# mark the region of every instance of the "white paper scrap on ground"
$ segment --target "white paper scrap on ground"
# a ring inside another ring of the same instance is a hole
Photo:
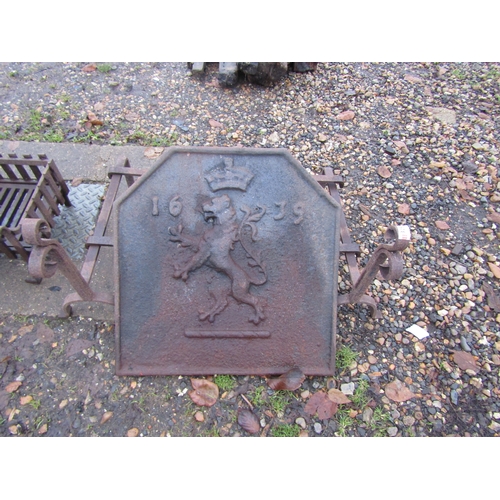
[[[423,328],[415,324],[413,325],[412,325],[408,328],[406,330],[414,335],[420,340],[430,335],[429,334],[424,328]]]

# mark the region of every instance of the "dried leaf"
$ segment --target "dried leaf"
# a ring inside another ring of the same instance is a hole
[[[393,401],[400,402],[404,402],[416,396],[412,391],[410,391],[408,387],[399,380],[395,379],[394,381],[388,384],[385,388],[385,393],[387,397]]]
[[[429,165],[429,167],[434,168],[445,168],[447,167],[447,163],[443,161],[439,162],[433,161],[431,161]]]
[[[247,432],[251,434],[255,434],[259,432],[260,428],[259,418],[251,411],[247,409],[240,409],[238,413],[238,424]]]
[[[6,386],[5,391],[8,393],[12,393],[18,390],[19,388],[22,384],[22,382],[18,381],[13,381]]]
[[[500,214],[497,212],[492,212],[485,217],[490,221],[495,223],[496,224],[500,224]]]
[[[406,80],[411,83],[421,83],[423,80],[419,77],[414,75],[408,74],[405,75],[405,80]]]
[[[35,325],[26,325],[24,326],[19,328],[17,332],[21,337],[27,333],[31,332],[33,330],[34,326]]]
[[[388,167],[383,165],[379,167],[378,166],[377,173],[383,178],[390,178],[392,174]]]
[[[299,368],[295,367],[286,373],[277,378],[267,380],[267,383],[270,388],[274,390],[286,390],[293,391],[299,388],[302,384],[305,379],[305,376]]]
[[[209,119],[209,125],[214,128],[221,128],[224,126],[221,123],[213,119]]]
[[[89,348],[95,343],[91,340],[79,339],[74,339],[68,343],[65,353],[66,357],[70,357],[81,352],[85,349]]]
[[[488,263],[488,265],[491,271],[496,278],[500,279],[500,267],[492,263]]]
[[[127,437],[137,437],[139,435],[139,431],[138,428],[132,428],[127,431]]]
[[[479,367],[477,366],[475,358],[471,354],[464,351],[454,351],[453,359],[458,366],[463,370],[471,370],[475,372],[475,373],[479,372]]]
[[[436,380],[439,374],[439,369],[438,369],[434,366],[430,368],[427,375],[429,381],[432,382]]]
[[[97,69],[97,67],[94,63],[90,63],[86,65],[82,68],[82,72],[83,71],[88,73],[93,72]]]
[[[458,191],[461,197],[466,201],[471,201],[475,199],[469,195],[465,190],[458,189]]]
[[[362,212],[366,215],[370,217],[372,217],[372,213],[370,212],[369,208],[362,204],[360,204],[359,207]]]
[[[97,117],[93,112],[89,111],[87,114],[88,121],[89,121],[91,125],[94,125],[99,126],[103,125],[103,121],[102,121],[99,119]]]
[[[355,117],[355,113],[353,111],[349,110],[342,112],[336,116],[336,119],[343,121],[351,120]]]
[[[84,179],[82,178],[84,177],[76,177],[71,181],[71,185],[72,187],[76,187],[82,183]]]
[[[88,389],[87,395],[85,399],[84,404],[86,406],[88,406],[92,400],[92,398],[90,394],[90,392]]]
[[[493,288],[489,284],[485,283],[482,287],[487,296],[488,304],[489,307],[494,310],[498,312],[500,312],[500,297],[496,294],[495,293]]]
[[[399,149],[401,149],[404,153],[408,154],[409,152],[408,148],[405,142],[401,141],[394,141],[394,145]]]
[[[218,386],[214,383],[205,379],[195,379],[191,378],[191,383],[194,389],[188,392],[190,397],[195,404],[199,406],[211,406],[215,404],[219,396],[219,391]]]
[[[332,401],[337,404],[347,404],[351,403],[351,400],[343,393],[340,390],[333,388],[328,391],[328,398]]]
[[[442,230],[446,230],[450,228],[448,224],[444,221],[438,220],[439,221],[435,221],[435,224],[438,229]]]
[[[31,395],[27,395],[27,396],[20,397],[20,405],[23,406],[31,402],[33,399]]]
[[[405,215],[408,215],[410,212],[410,205],[406,203],[403,203],[398,206],[398,213]]]
[[[319,391],[312,396],[308,401],[304,409],[305,412],[311,415],[317,414],[321,420],[325,420],[330,418],[336,413],[338,409],[338,405],[330,399],[326,393],[322,391]]]
[[[55,335],[53,330],[47,326],[43,324],[39,324],[37,327],[37,338],[42,342],[52,342],[54,339]]]
[[[19,424],[16,424],[9,426],[9,430],[11,434],[16,435],[20,433],[21,427]]]
[[[163,153],[164,149],[163,147],[149,147],[145,149],[144,154],[148,159],[154,159],[158,157]]]
[[[100,425],[102,425],[112,418],[113,414],[113,412],[112,411],[108,411],[103,414],[103,415],[100,422]]]

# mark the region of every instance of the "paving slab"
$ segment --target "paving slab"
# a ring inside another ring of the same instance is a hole
[[[0,141],[0,155],[15,154],[20,157],[29,154],[35,157],[40,154],[45,154],[49,159],[53,159],[65,180],[71,180],[75,178],[82,178],[86,181],[99,182],[106,182],[108,169],[116,164],[120,158],[127,157],[134,168],[147,169],[155,163],[156,158],[150,159],[144,154],[148,147],[141,146],[117,146],[59,143],[10,141]]]
[[[50,278],[43,279],[40,284],[25,283],[25,279],[29,276],[27,263],[19,259],[13,260],[0,256],[0,314],[10,314],[19,316],[44,315],[48,317],[58,317],[62,311],[62,305],[65,297],[74,291],[63,274],[58,271]],[[112,249],[103,247],[92,279],[91,286],[98,291],[113,293],[113,278],[112,274],[113,264]],[[73,316],[79,316],[101,320],[113,321],[114,311],[113,306],[92,302],[94,303],[78,303],[73,306]],[[82,263],[77,261],[77,266]]]

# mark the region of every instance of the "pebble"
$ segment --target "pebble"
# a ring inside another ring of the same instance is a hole
[[[469,346],[465,337],[463,336],[461,336],[460,339],[460,344],[463,350],[470,352],[471,350],[470,346]]]
[[[348,382],[350,383],[341,384],[341,392],[346,395],[354,395],[355,385],[353,382]]]
[[[395,437],[397,434],[399,430],[398,427],[392,426],[388,428],[387,431],[389,437]]]
[[[323,429],[321,423],[315,422],[313,428],[314,426],[314,432],[317,434],[321,434],[321,433]]]
[[[373,411],[372,408],[368,407],[363,410],[362,418],[363,422],[370,423],[372,419],[373,415]]]
[[[268,138],[269,142],[274,143],[275,143],[279,142],[280,138],[277,132],[273,132]]]
[[[301,427],[303,429],[307,428],[306,427],[306,422],[304,418],[302,417],[298,417],[295,421],[295,423]]]
[[[410,427],[414,425],[416,419],[415,418],[415,417],[409,415],[405,415],[407,416],[403,417],[403,422],[405,426]]]

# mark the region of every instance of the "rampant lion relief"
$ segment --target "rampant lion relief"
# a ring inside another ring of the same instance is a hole
[[[238,222],[237,213],[232,204],[231,198],[225,194],[213,198],[202,206],[203,217],[208,227],[200,235],[186,235],[183,231],[183,226],[179,225],[175,228],[169,228],[170,241],[179,243],[183,247],[190,248],[194,253],[186,263],[175,263],[173,277],[186,281],[190,274],[205,265],[219,273],[226,275],[230,281],[230,287],[219,287],[209,291],[216,303],[207,311],[199,311],[199,317],[200,321],[214,322],[216,315],[220,314],[228,305],[228,299],[231,295],[239,304],[247,304],[253,308],[253,313],[248,320],[256,325],[265,320],[264,307],[264,300],[250,293],[250,286],[261,286],[267,281],[267,276],[265,266],[261,261],[260,253],[251,248],[251,242],[256,241],[257,231],[256,223],[264,216],[267,208],[258,206],[254,211],[244,205],[239,209],[245,214],[242,220]],[[247,256],[248,263],[256,272],[257,278],[252,276],[235,260],[233,251],[237,243],[241,244]]]

